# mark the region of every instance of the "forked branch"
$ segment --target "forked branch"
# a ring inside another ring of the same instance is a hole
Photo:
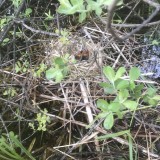
[[[143,0],[144,2],[149,4],[151,6],[155,8],[155,11],[141,24],[139,26],[123,37],[118,36],[113,29],[111,25],[112,20],[114,12],[114,10],[116,6],[116,4],[120,1],[118,0],[113,0],[111,5],[108,8],[108,12],[107,27],[108,31],[111,33],[114,38],[120,41],[123,41],[127,39],[137,32],[149,23],[152,19],[153,18],[155,17],[160,10],[160,4],[158,3],[156,3],[150,0]]]

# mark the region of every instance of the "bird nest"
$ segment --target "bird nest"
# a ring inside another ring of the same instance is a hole
[[[95,44],[92,39],[88,39],[84,37],[70,35],[66,37],[63,36],[59,38],[55,39],[51,39],[49,43],[45,45],[45,53],[46,55],[45,60],[45,64],[50,65],[52,65],[54,59],[58,57],[60,57],[64,60],[67,56],[67,67],[69,67],[69,70],[68,79],[71,80],[75,79],[82,77],[88,78],[86,77],[92,77],[98,75],[99,70],[102,63],[102,55],[100,43]]]

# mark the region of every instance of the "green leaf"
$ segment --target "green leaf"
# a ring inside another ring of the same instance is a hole
[[[27,8],[25,11],[25,16],[30,16],[31,12],[32,14],[32,9],[31,8]]]
[[[127,101],[125,100],[129,97],[129,93],[128,90],[124,89],[125,90],[120,90],[118,94],[118,99],[120,103],[123,103],[125,101]]]
[[[135,92],[138,91],[143,91],[141,90],[145,87],[144,86],[143,84],[140,84],[136,85],[136,86],[134,90]]]
[[[108,130],[112,128],[114,123],[114,119],[113,114],[114,113],[110,112],[105,119],[103,124],[105,129],[109,129]]]
[[[123,112],[122,111],[118,111],[119,112],[116,112],[117,117],[118,115],[118,119],[122,119],[123,117]]]
[[[147,96],[148,94],[151,98],[152,97],[156,94],[157,90],[154,88],[150,88],[152,87],[148,88],[147,89]]]
[[[100,4],[95,1],[91,0],[86,0],[88,4],[87,7],[87,11],[92,11],[97,9],[100,5]]]
[[[137,85],[136,85],[133,91],[133,93],[131,93],[131,97],[133,97],[137,99],[142,96],[142,90],[144,87],[144,85],[143,84],[139,84]]]
[[[155,96],[151,98],[158,101],[160,101],[160,95],[155,95]]]
[[[72,6],[78,6],[79,8],[80,10],[83,5],[84,0],[70,0],[72,4]]]
[[[103,82],[99,84],[100,86],[104,88],[105,95],[106,94],[113,94],[117,92],[117,89],[116,91],[112,84]]]
[[[130,80],[133,81],[138,79],[140,75],[140,69],[136,67],[132,67],[134,68],[131,68],[129,72]]]
[[[84,8],[83,2],[85,1],[81,0],[71,0],[71,4],[69,0],[59,0],[60,4],[60,5],[57,11],[60,13],[66,14],[69,15],[73,14],[77,12],[82,12]]]
[[[114,81],[115,81],[123,76],[126,71],[126,70],[124,67],[120,67],[116,73]]]
[[[112,4],[112,0],[103,0],[103,5],[104,5],[108,6]],[[123,0],[119,0],[121,1],[118,1],[117,6],[120,5],[124,4],[123,3]]]
[[[102,8],[101,7],[97,7],[95,11],[96,15],[99,16],[100,16],[102,12]]]
[[[67,76],[67,75],[69,71],[69,67],[67,66],[64,68],[63,68],[62,72],[64,77]]]
[[[102,112],[100,113],[99,113],[97,117],[100,118],[105,118],[108,114],[108,112]]]
[[[47,70],[46,73],[46,77],[49,81],[50,80],[54,78],[57,83],[60,82],[61,82],[61,81],[64,77],[62,73],[62,70],[60,69],[55,68],[51,68]]]
[[[109,106],[108,102],[102,99],[98,99],[97,104],[98,108],[100,108],[104,113],[104,111],[108,111],[108,104]]]
[[[114,112],[118,112],[120,110],[121,106],[121,104],[117,102],[111,102],[108,107],[108,110]]]
[[[103,72],[106,77],[107,79],[108,77],[108,80],[112,83],[114,83],[115,76],[115,72],[112,67],[108,66],[103,68]]]
[[[101,85],[99,86],[106,88],[111,86],[111,84],[110,83],[102,82],[98,84]]]
[[[148,105],[156,106],[158,102],[157,100],[153,99],[154,98],[147,96],[149,95],[145,95],[143,98],[143,100],[144,102],[150,104]]]
[[[60,4],[61,6],[62,4],[62,6],[67,8],[72,7],[72,6],[69,0],[59,0]]]
[[[16,95],[17,93],[15,89],[13,88],[9,88],[3,92],[3,95],[6,96],[7,95],[12,97]]]
[[[22,70],[22,71],[24,74],[27,70],[28,69],[24,67]]]
[[[71,7],[59,6],[59,9],[58,7],[57,12],[61,13],[62,14],[71,15],[76,13],[77,9],[76,7]]]
[[[159,42],[157,40],[153,40],[152,43],[152,45],[159,45]]]
[[[64,77],[62,73],[63,72],[57,72],[55,79],[55,82],[58,83],[62,81]]]
[[[54,59],[54,63],[59,66],[64,66],[65,64],[62,58],[60,57],[58,57]]]
[[[55,79],[56,74],[56,70],[58,69],[53,68],[49,68],[51,69],[46,70],[46,78],[49,80],[53,79],[54,77]]]
[[[81,14],[80,12],[79,19],[80,24],[81,23],[85,20],[87,15],[85,14],[87,13],[83,12]]]
[[[150,99],[149,97],[148,102],[149,104],[153,106],[156,106],[158,103],[158,101],[154,99]]]
[[[9,41],[10,39],[9,38],[5,38],[3,41],[2,46],[6,45]],[[2,26],[2,25],[1,24],[1,26]],[[1,27],[0,26],[0,28],[1,28]]]
[[[124,106],[132,111],[136,110],[136,109],[138,105],[136,101],[127,100],[124,102],[123,103]]]
[[[143,101],[147,103],[148,103],[149,99],[149,96],[148,95],[144,95],[143,97]]]
[[[130,90],[134,90],[135,86],[136,88],[134,81],[130,81],[130,85],[128,86],[130,86]]]
[[[20,67],[22,67],[19,61],[15,64],[15,72],[17,73],[23,69]]]
[[[104,88],[104,93],[107,94],[113,94],[117,93],[117,90],[112,87],[114,86],[110,85],[110,87],[106,88]]]
[[[129,87],[129,82],[127,80],[123,80],[121,79],[119,80],[117,81],[119,82],[115,82],[116,89],[120,90],[125,89]]]

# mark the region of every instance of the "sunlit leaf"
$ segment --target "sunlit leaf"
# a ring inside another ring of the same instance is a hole
[[[84,12],[80,13],[79,18],[79,22],[82,23],[86,18],[86,14],[87,13]]]
[[[102,112],[100,113],[99,113],[97,117],[100,118],[105,118],[108,114],[108,112]]]
[[[124,106],[132,111],[134,111],[137,107],[138,105],[136,101],[127,100],[124,102],[123,103]]]
[[[135,90],[134,89],[136,86],[134,82],[135,81],[130,81],[130,85],[129,86],[131,90]]]
[[[150,88],[152,87],[148,88],[147,89],[147,96],[148,94],[151,98],[152,97],[156,94],[157,90],[154,88]]]
[[[133,81],[138,79],[140,75],[140,69],[136,67],[132,67],[134,68],[131,68],[129,72],[130,80]]]
[[[139,84],[137,85],[136,86],[134,91],[136,92],[137,91],[143,91],[141,90],[145,87],[144,86],[143,84]]]
[[[112,4],[112,0],[103,0],[103,4],[107,6],[108,6]],[[123,0],[119,0],[121,1],[118,1],[117,6],[120,5],[124,4],[123,3]],[[102,0],[98,0],[100,1]]]
[[[118,89],[119,90],[128,88],[129,84],[130,83],[126,80],[124,80],[120,79],[118,82],[117,84],[116,82],[116,89]]]
[[[98,108],[99,108],[103,111],[108,111],[108,105],[109,105],[107,101],[103,99],[98,99],[97,104]]]
[[[160,95],[156,95],[151,98],[158,101],[160,101]]]
[[[21,66],[20,66],[17,64],[15,64],[15,72],[17,73],[22,70]]]
[[[69,0],[59,0],[60,4],[60,5],[57,11],[60,13],[66,14],[70,15],[76,13],[77,12],[81,12],[84,8],[83,4],[83,0],[71,0],[71,4]]]
[[[60,69],[55,68],[51,68],[47,70],[46,73],[46,77],[48,80],[55,79],[57,83],[60,82],[61,82],[61,81],[64,77],[63,78],[62,70]]]
[[[112,83],[114,83],[115,73],[115,72],[112,67],[108,66],[103,68],[103,72],[106,77],[107,79],[108,77],[108,80]]]
[[[95,11],[96,15],[99,16],[100,16],[102,12],[102,8],[101,7],[97,7]]]
[[[128,90],[124,89],[122,90],[120,90],[118,94],[118,99],[121,104],[123,102],[128,98],[129,94]]]
[[[122,77],[123,75],[126,71],[127,70],[123,67],[120,67],[116,73],[114,81],[115,80],[116,80]]]
[[[150,99],[149,97],[148,102],[149,104],[153,106],[156,106],[158,103],[158,101],[154,99]]]
[[[62,81],[64,77],[62,73],[63,72],[57,72],[55,79],[55,82],[58,83]]]
[[[110,87],[104,88],[104,93],[107,94],[113,94],[117,93],[117,90],[112,87],[114,86],[110,85]]]
[[[55,57],[54,63],[60,66],[64,65],[64,62],[62,58],[61,57],[57,57],[56,59]]]
[[[159,45],[160,42],[156,40],[153,40],[152,43],[152,45]]]
[[[111,102],[108,107],[108,110],[114,112],[118,112],[120,110],[121,106],[121,104],[117,102]]]
[[[109,129],[108,130],[112,128],[114,123],[114,119],[113,114],[114,113],[110,112],[105,119],[103,124],[105,129]]]
[[[112,84],[103,82],[99,84],[100,86],[104,88],[104,92],[107,94],[112,94],[116,93],[117,89],[116,91]]]
[[[115,115],[117,115],[119,119],[122,119],[123,117],[123,112],[119,111],[115,113],[117,114]]]
[[[110,87],[111,84],[110,83],[102,82],[98,84],[101,85],[99,86],[106,88],[106,87]]]
[[[27,8],[25,11],[25,15],[28,16],[32,13],[32,9],[31,8]]]
[[[139,84],[137,85],[136,85],[133,91],[133,93],[131,93],[131,96],[137,99],[138,98],[142,96],[142,90],[144,87],[144,85],[143,84]]]

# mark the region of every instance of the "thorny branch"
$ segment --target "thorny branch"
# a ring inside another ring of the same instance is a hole
[[[108,8],[108,14],[107,25],[106,23],[108,31],[111,33],[114,38],[120,41],[123,41],[127,39],[137,32],[149,23],[152,19],[153,18],[155,17],[160,10],[160,4],[158,3],[156,3],[150,0],[143,0],[144,2],[149,4],[151,6],[155,8],[155,11],[144,21],[142,21],[144,22],[136,27],[138,28],[136,28],[129,33],[123,37],[119,37],[115,32],[113,29],[111,24],[114,12],[114,10],[116,6],[116,4],[120,1],[118,0],[113,0],[111,4]]]

